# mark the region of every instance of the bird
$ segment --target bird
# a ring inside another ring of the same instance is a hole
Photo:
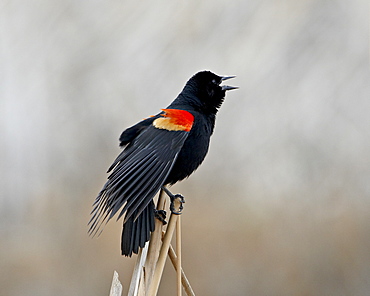
[[[180,93],[170,105],[155,115],[151,116],[124,130],[118,139],[123,150],[108,169],[108,179],[93,203],[89,225],[89,235],[97,235],[102,225],[106,223],[118,213],[117,221],[124,215],[121,243],[121,255],[131,257],[133,253],[137,254],[140,248],[143,248],[154,230],[154,219],[158,216],[153,199],[160,190],[164,190],[172,199],[177,198],[166,188],[190,176],[204,160],[209,148],[210,140],[214,130],[216,115],[225,98],[226,91],[239,88],[220,84],[224,81],[236,76],[220,76],[208,71],[200,71],[189,79]]]

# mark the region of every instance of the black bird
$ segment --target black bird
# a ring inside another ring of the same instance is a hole
[[[214,129],[216,114],[224,100],[225,91],[238,88],[219,84],[223,81],[236,76],[219,76],[209,71],[202,71],[191,77],[179,95],[168,107],[158,114],[148,118],[125,130],[121,135],[119,139],[121,147],[125,147],[108,170],[109,175],[108,180],[94,202],[91,214],[89,233],[96,234],[104,221],[108,221],[119,211],[118,219],[126,212],[123,224],[121,247],[122,255],[131,256],[132,252],[137,253],[150,238],[150,234],[154,231],[154,218],[156,212],[153,199],[157,192],[162,188],[173,198],[174,197],[164,186],[173,184],[187,177],[196,170],[203,161],[208,151],[210,139]]]

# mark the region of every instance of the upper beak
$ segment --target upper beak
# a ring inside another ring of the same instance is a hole
[[[239,87],[230,86],[226,85],[223,85],[221,86],[222,90],[228,91],[226,90],[229,90],[238,89]],[[227,80],[233,78],[237,77],[235,76],[223,76],[222,78],[221,76],[221,81]]]
[[[221,79],[222,81],[226,80],[237,77],[235,76],[222,76]]]

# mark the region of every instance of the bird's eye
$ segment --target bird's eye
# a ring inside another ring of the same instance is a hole
[[[212,83],[218,85],[217,81],[214,79],[213,78]]]

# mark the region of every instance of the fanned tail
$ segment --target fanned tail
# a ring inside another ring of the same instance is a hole
[[[139,249],[144,247],[146,242],[150,239],[151,232],[153,232],[155,228],[154,219],[154,203],[152,200],[142,211],[135,220],[138,210],[135,211],[133,215],[131,215],[123,225],[121,244],[121,249],[122,255],[126,256],[130,256],[134,253],[137,254]]]

